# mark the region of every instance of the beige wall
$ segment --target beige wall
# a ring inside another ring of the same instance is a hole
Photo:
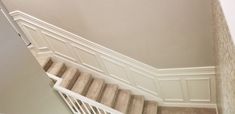
[[[71,114],[70,110],[66,106],[65,104],[53,89],[49,85],[50,80],[48,78],[45,73],[32,55],[26,47],[22,39],[18,37],[18,36],[6,19],[0,10],[0,113],[9,114]],[[1,3],[0,8],[1,10]]]
[[[214,7],[215,27],[216,44],[217,64],[217,78],[216,76],[217,82],[217,101],[219,109],[220,114],[235,114],[235,47],[232,41],[231,35],[229,32],[227,24],[225,20],[224,15],[219,4],[217,0],[214,0]]]
[[[10,11],[18,10],[22,11],[72,32],[82,36],[87,39],[117,51],[148,64],[159,68],[180,67],[207,66],[214,65],[212,29],[211,24],[211,11],[210,0],[96,0],[94,1],[88,0],[11,0],[3,0]]]

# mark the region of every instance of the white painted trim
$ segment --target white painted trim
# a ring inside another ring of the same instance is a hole
[[[211,85],[211,81],[210,83],[211,79],[209,77],[207,78],[186,78],[186,81],[187,85],[190,84],[189,81],[191,81],[195,80],[193,81],[198,80],[207,80],[208,81],[208,85],[207,86],[210,91]],[[209,91],[207,91],[209,95],[209,99],[192,99],[194,98],[190,99],[189,100],[189,101],[194,102],[211,102],[211,97],[212,99],[211,92]],[[186,94],[190,95],[189,90],[189,88],[187,88],[188,92],[187,90],[188,93]],[[189,86],[185,86],[187,87]]]
[[[199,103],[168,103],[166,102],[162,104],[159,104],[159,106],[166,107],[186,107],[201,108],[211,108],[216,109],[217,107],[217,105],[215,104]]]
[[[126,89],[131,90],[133,94],[142,95],[144,95],[147,100],[153,100],[157,101],[162,102],[162,99],[160,97],[147,93],[146,92],[141,90],[137,88],[132,86],[132,85],[126,83],[126,82],[119,80],[117,80],[117,79],[110,76],[108,76],[104,74],[93,69],[91,69],[83,65],[73,62],[69,60],[56,55],[52,55],[53,59],[56,59],[56,61],[61,62],[63,62],[70,66],[77,68],[81,71],[86,72],[88,72],[92,74],[92,76],[96,77],[97,78],[101,78],[105,80],[106,82],[119,85],[119,88],[122,89]],[[48,57],[46,53],[45,55],[38,55],[39,59],[41,57]]]
[[[25,42],[26,46],[29,46],[30,44],[30,42],[27,38],[23,32],[17,24],[18,23],[15,23],[12,17],[11,18],[11,14],[10,16],[9,13],[7,9],[1,0],[0,1],[0,10],[4,15],[10,24],[14,29],[17,33],[17,35],[18,33],[24,42]]]
[[[153,67],[138,61],[127,56],[121,54],[112,50],[95,43],[85,39],[77,35],[67,31],[63,29],[53,25],[41,20],[34,17],[23,12],[19,11],[14,11],[9,13],[11,14],[9,15],[13,16],[13,17],[15,21],[19,21],[19,20],[27,22],[37,26],[46,30],[48,30],[61,36],[68,36],[64,38],[66,38],[74,42],[76,42],[80,44],[96,50],[97,50],[102,53],[106,55],[110,56],[114,58],[118,57],[118,59],[125,60],[125,62],[126,62],[131,65],[136,65],[141,68],[143,68],[148,71],[153,73],[154,75],[156,71],[157,73],[157,69]],[[76,41],[77,40],[79,41]]]
[[[116,114],[123,114],[123,113],[111,108],[107,106],[97,102],[93,100],[76,93],[60,86],[62,82],[62,78],[60,78],[52,74],[48,73],[47,74],[52,80],[56,81],[55,85],[54,86],[55,89],[59,92],[62,97],[67,104],[73,112],[74,114],[78,114],[80,113],[76,106],[74,104],[69,97],[71,97],[76,100],[78,100],[85,103],[95,107],[99,109],[101,109],[105,111],[105,113]],[[62,94],[64,94],[68,96],[69,100],[72,104],[73,105],[72,107],[70,103],[68,103],[68,100],[61,95]],[[76,111],[74,110],[75,107]],[[73,106],[74,108],[72,108]]]
[[[182,75],[180,76],[187,75],[193,75],[197,76],[204,75],[215,75],[215,66],[205,66],[203,67],[193,67],[177,68],[162,69],[158,69],[158,76],[163,76]]]
[[[92,73],[93,76],[105,79],[106,82],[118,84],[122,88],[131,90],[135,94],[144,95],[147,100],[154,100],[165,106],[170,106],[177,103],[177,106],[198,106],[204,107],[214,105],[215,101],[215,90],[214,86],[215,82],[215,66],[196,67],[178,68],[162,69],[158,69],[151,66],[138,61],[102,46],[93,42],[87,40],[79,36],[43,21],[19,11],[15,11],[10,13],[16,21],[22,26],[25,25],[29,25],[36,29],[39,35],[47,40],[42,43],[47,44],[48,50],[40,50],[41,48],[36,45],[32,44],[33,48],[33,52],[37,57],[42,56],[50,56],[55,58],[59,61],[64,62],[82,70],[87,72]],[[201,96],[205,98],[200,99],[196,102],[192,100],[188,94],[187,86],[188,86],[186,81],[188,78],[199,79],[205,78],[210,79],[210,86],[209,90],[210,94],[210,101],[206,103],[206,95],[203,93],[197,93]],[[51,42],[43,35],[49,34],[53,38],[59,39],[60,40]],[[175,83],[167,83],[174,79],[178,79],[177,85],[172,85]],[[172,91],[176,86],[180,87],[182,91]],[[175,93],[176,94],[181,96],[179,98],[175,97]],[[77,50],[84,50],[83,54]],[[105,62],[109,64],[109,66],[105,66]],[[31,40],[36,39],[31,37]],[[78,57],[77,53],[81,54]],[[84,58],[79,57],[84,55]],[[106,67],[111,67],[110,70]],[[62,48],[60,47],[66,47],[66,49]],[[25,33],[28,30],[24,30]],[[123,73],[121,75],[118,73]]]

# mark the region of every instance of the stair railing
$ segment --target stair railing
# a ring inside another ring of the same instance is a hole
[[[123,113],[109,107],[93,100],[83,96],[79,94],[65,88],[61,86],[62,78],[60,78],[52,74],[48,73],[47,73],[49,77],[50,78],[56,82],[53,88],[58,92],[63,99],[74,114],[123,114]]]
[[[20,37],[21,37],[24,42],[25,42],[26,46],[30,46],[31,44],[31,43],[26,36],[19,26],[14,20],[12,16],[10,16],[8,10],[7,9],[1,0],[0,1],[0,10],[4,15],[10,24],[17,33],[19,36]]]

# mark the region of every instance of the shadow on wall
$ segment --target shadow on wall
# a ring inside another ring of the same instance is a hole
[[[63,102],[57,96],[57,95],[49,85],[50,80],[47,77],[47,76],[25,45],[23,41],[14,30],[10,24],[7,20],[2,12],[0,12],[0,64],[1,62],[0,69],[1,74],[0,79],[0,112],[7,114],[71,114],[71,112],[65,107]]]

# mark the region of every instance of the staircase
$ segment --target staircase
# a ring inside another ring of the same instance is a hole
[[[83,72],[76,68],[73,68],[68,66],[64,63],[57,62],[55,61],[51,58],[39,58],[38,60],[41,65],[46,72],[50,74],[54,75],[62,79],[60,86],[81,95],[107,106],[115,110],[117,110],[125,114],[157,114],[157,102],[153,101],[149,101],[145,100],[144,96],[140,95],[133,95],[130,90],[121,89],[115,84],[106,83],[103,79],[96,78],[94,77],[90,74],[86,72]],[[104,112],[100,112],[96,114],[107,114]],[[85,110],[83,113],[86,114]],[[98,112],[97,110],[94,112]],[[83,106],[81,107],[84,107],[84,103]]]

